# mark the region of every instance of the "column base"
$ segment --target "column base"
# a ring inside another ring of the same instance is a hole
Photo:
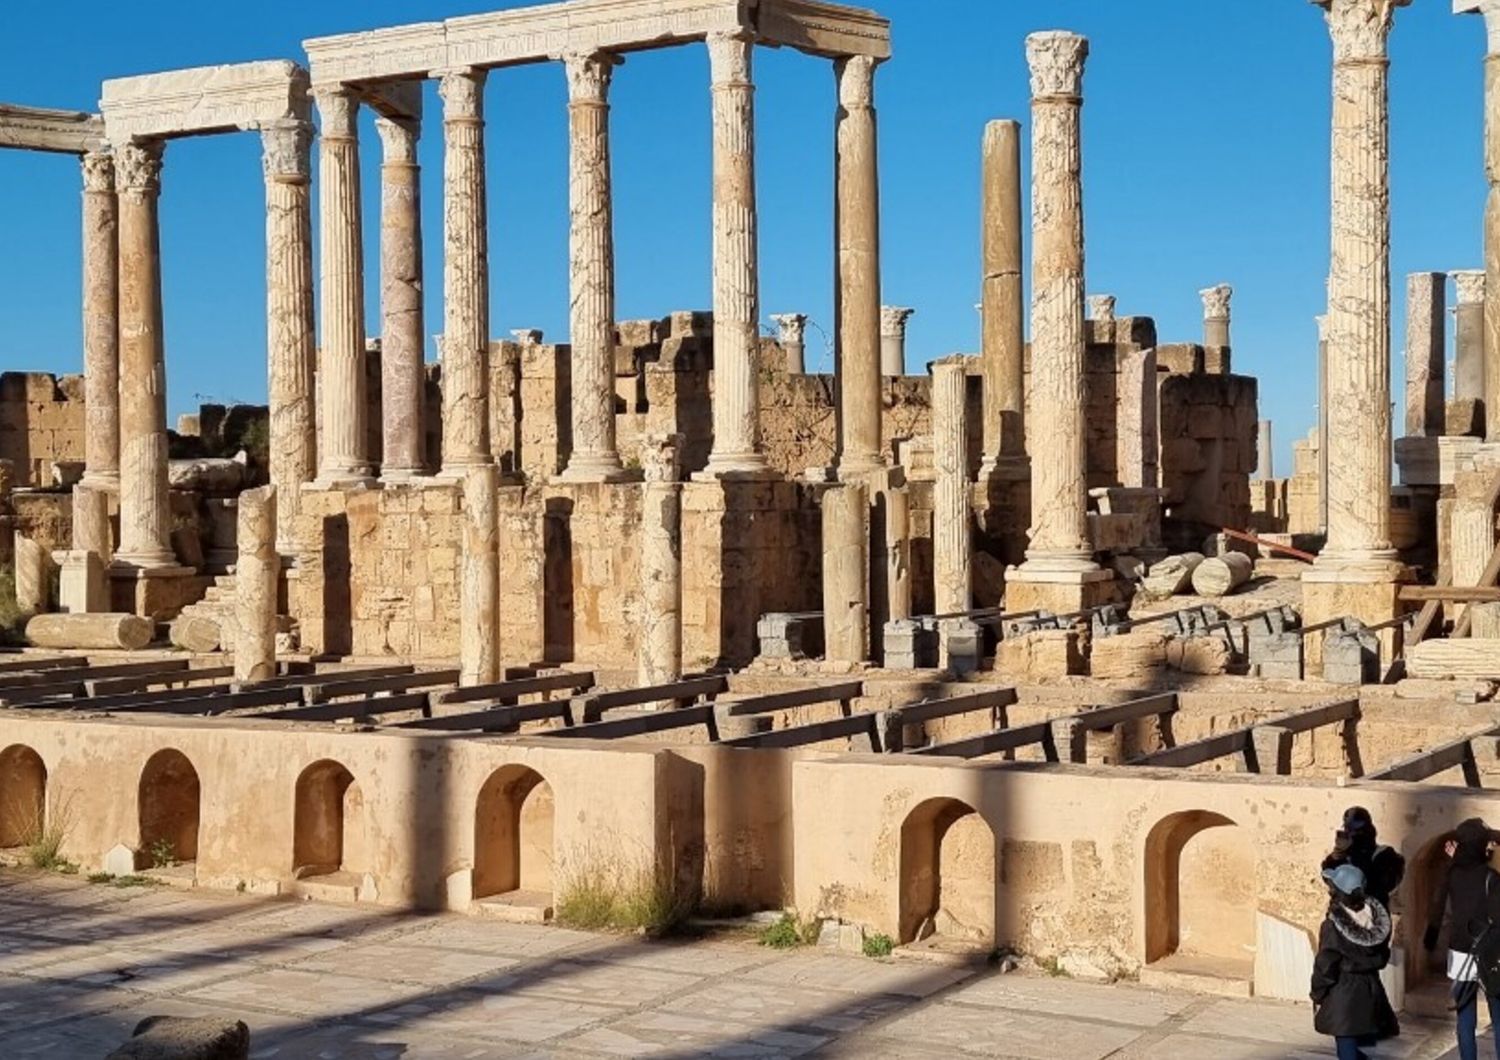
[[[856,482],[873,472],[883,470],[887,465],[879,456],[874,454],[867,456],[852,456],[847,459],[842,459],[834,466],[838,482]]]
[[[377,487],[379,482],[370,472],[362,470],[321,471],[312,482],[303,483],[301,489],[306,490],[323,491],[369,489]]]
[[[210,579],[197,575],[192,568],[174,565],[168,566],[141,567],[117,556],[109,571],[109,593],[111,610],[129,613],[157,621],[163,621],[175,617],[184,607],[202,597]]]
[[[1409,569],[1401,563],[1395,550],[1361,550],[1335,551],[1326,548],[1318,554],[1313,566],[1302,574],[1301,583],[1376,584],[1410,581],[1411,577]]]
[[[450,482],[462,481],[471,471],[493,466],[493,460],[469,460],[467,461],[446,463],[439,469],[434,477]]]
[[[417,484],[422,480],[430,477],[424,468],[391,468],[383,467],[377,481],[381,485],[408,485]]]
[[[1003,455],[995,458],[986,458],[981,465],[978,477],[980,483],[995,481],[1004,482],[1029,481],[1031,474],[1030,459],[1023,455]]]
[[[118,471],[104,471],[92,472],[86,469],[78,484],[88,488],[117,495],[119,491],[120,480]]]
[[[701,470],[692,474],[693,481],[706,482],[725,480],[750,481],[761,481],[781,478],[780,474],[769,466],[763,454],[724,454],[716,455],[711,453],[707,465]]]
[[[1090,563],[1091,569],[1053,569],[1035,566],[1031,559],[1021,566],[1007,569],[1003,605],[1008,612],[1042,610],[1057,614],[1071,614],[1111,602],[1115,599],[1117,588],[1113,573]]]
[[[1302,574],[1302,625],[1306,627],[1347,617],[1356,619],[1366,625],[1376,625],[1394,619],[1405,612],[1398,595],[1402,584],[1411,581],[1411,572],[1399,564],[1387,563],[1382,578],[1372,566],[1313,567]],[[1310,672],[1321,672],[1324,632],[1305,636],[1305,655]],[[1383,659],[1391,660],[1395,630],[1387,629],[1380,632]]]
[[[563,484],[602,484],[623,483],[642,480],[642,471],[624,468],[616,458],[603,460],[571,460],[564,471],[552,477],[553,482]]]

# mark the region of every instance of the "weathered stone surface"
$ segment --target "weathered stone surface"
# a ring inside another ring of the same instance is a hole
[[[499,580],[497,470],[492,464],[472,467],[466,474],[463,483],[462,553],[460,595],[460,660],[461,682],[468,685],[492,683],[499,680],[498,612]]]
[[[827,489],[822,498],[824,628],[826,657],[831,661],[855,663],[868,659],[868,566],[867,491],[863,484],[848,483]]]
[[[1212,636],[1194,636],[1172,639],[1167,643],[1166,658],[1168,666],[1184,673],[1198,675],[1210,675],[1226,673],[1232,661],[1231,650],[1223,638]]]
[[[128,614],[112,613],[37,615],[28,621],[25,632],[28,641],[35,646],[44,648],[93,650],[110,649],[139,650],[151,643],[154,623],[147,619]]]
[[[960,356],[941,359],[932,365],[933,391],[934,464],[937,478],[934,488],[933,546],[935,613],[943,616],[968,611],[972,605],[972,569],[971,510],[968,468],[967,378],[970,358]]]
[[[119,341],[118,300],[119,269],[118,214],[114,160],[107,152],[95,150],[82,157],[84,185],[83,208],[83,330],[86,401],[85,438],[85,478],[90,484],[106,488],[119,488]]]
[[[237,681],[249,683],[268,679],[276,675],[277,592],[281,563],[276,547],[276,511],[278,496],[274,485],[241,492],[239,499],[237,537],[238,556],[235,571],[235,675]]]
[[[383,116],[375,122],[382,144],[381,187],[381,338],[382,479],[388,481],[419,475],[425,468],[424,401],[425,342],[423,304],[421,206],[421,169],[416,157],[421,120],[397,120]]]
[[[1446,323],[1445,312],[1447,275],[1440,272],[1423,272],[1410,274],[1407,279],[1406,378],[1405,403],[1405,433],[1410,436],[1440,435],[1444,432]]]
[[[983,384],[982,477],[988,477],[1003,457],[1022,458],[1025,452],[1024,317],[1020,143],[1020,123],[1008,120],[987,123],[983,137],[982,275],[982,368]]]
[[[168,627],[168,639],[172,645],[194,653],[208,653],[217,651],[225,646],[225,632],[219,619],[203,615],[178,615]]]
[[[78,155],[101,150],[104,139],[104,122],[99,115],[67,110],[0,104],[0,147],[65,153]]]
[[[286,119],[308,120],[307,72],[290,61],[274,60],[195,68],[105,80],[102,87],[101,108],[109,141],[118,145],[134,138],[164,138],[178,135],[232,131]]]
[[[1206,560],[1202,553],[1193,552],[1168,557],[1151,566],[1148,570],[1144,582],[1144,588],[1151,596],[1162,597],[1174,595],[1183,591],[1191,584],[1194,572]]]
[[[1362,629],[1347,629],[1330,632],[1324,638],[1322,646],[1322,680],[1334,683],[1357,685],[1378,683],[1380,679],[1380,640],[1378,635]]]
[[[243,451],[234,458],[206,458],[170,461],[168,468],[168,483],[171,488],[176,489],[223,493],[237,491],[245,480],[248,455]]]
[[[247,1025],[241,1020],[226,1020],[210,1017],[195,1018],[162,1016],[151,1016],[141,1021],[136,1027],[131,1040],[109,1054],[106,1060],[248,1060],[250,1035]]]
[[[1089,658],[1089,672],[1094,678],[1107,679],[1120,678],[1149,680],[1166,665],[1168,638],[1164,633],[1147,629],[1139,629],[1108,637],[1097,637],[1092,641]]]
[[[113,555],[112,530],[109,517],[109,495],[102,489],[79,484],[72,490],[72,548],[95,552],[106,566]]]
[[[1076,629],[1061,630],[1042,630],[1003,640],[997,647],[995,671],[1019,681],[1039,681],[1084,673],[1085,665],[1079,646],[1079,638]]]
[[[22,614],[43,612],[47,610],[50,602],[50,576],[52,563],[50,555],[39,542],[19,534],[14,535],[13,557],[16,605]]]
[[[1193,591],[1200,596],[1215,598],[1229,595],[1249,581],[1253,574],[1254,562],[1249,556],[1239,552],[1226,552],[1221,555],[1206,559],[1192,570],[1191,581]]]
[[[109,597],[103,561],[96,552],[77,549],[54,554],[54,560],[59,564],[59,581],[58,600],[59,610],[69,613],[103,612],[108,608]]]
[[[1429,640],[1410,647],[1406,650],[1407,672],[1411,677],[1500,680],[1500,640],[1466,638]]]
[[[840,381],[842,448],[839,458],[840,477],[847,481],[878,466],[882,449],[881,427],[879,198],[874,97],[875,62],[869,56],[853,56],[835,61],[839,103],[836,122],[837,268],[838,299],[837,346],[841,354]]]
[[[644,481],[640,538],[641,558],[641,632],[637,673],[640,685],[663,684],[678,680],[682,675],[681,491],[678,455],[681,435],[648,437],[643,448]]]

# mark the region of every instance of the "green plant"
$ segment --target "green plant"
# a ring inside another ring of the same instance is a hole
[[[25,845],[28,864],[38,869],[68,873],[76,873],[77,867],[61,855],[61,849],[71,828],[72,815],[70,802],[55,807],[50,815],[38,808],[31,811],[31,819],[25,830],[26,840]],[[18,811],[12,810],[13,818],[21,816]]]
[[[112,885],[117,888],[123,888],[152,886],[156,882],[148,877],[135,874],[120,876],[112,878]]]
[[[761,945],[776,949],[788,949],[797,947],[804,943],[803,931],[796,917],[790,913],[784,913],[779,919],[762,929],[759,934],[759,941]]]
[[[650,936],[661,936],[675,931],[693,910],[693,900],[680,886],[673,871],[669,867],[646,864],[627,864],[616,857],[586,857],[571,867],[559,890],[554,916],[559,924],[585,930],[612,930],[640,932]]]
[[[148,849],[153,869],[169,868],[177,864],[174,845],[169,839],[159,838],[151,843]]]
[[[26,621],[29,616],[21,611],[16,601],[14,568],[12,564],[0,565],[0,646],[23,646],[25,642],[23,630]]]
[[[1036,958],[1036,965],[1047,975],[1052,977],[1069,978],[1069,974],[1056,957],[1048,956]]]
[[[875,958],[883,958],[888,957],[893,953],[894,943],[890,936],[883,934],[875,934],[865,938],[863,942],[863,952],[866,957]]]
[[[108,873],[102,872],[92,873],[87,876],[87,881],[91,884],[101,884],[111,882],[115,877]]]

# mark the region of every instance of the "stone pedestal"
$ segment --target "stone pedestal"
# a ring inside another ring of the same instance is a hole
[[[1022,208],[1019,122],[1008,120],[988,123],[983,138],[982,180],[983,184],[982,227],[983,286],[982,295],[983,455],[980,480],[989,479],[1003,464],[1025,472],[1024,308],[1022,266]]]
[[[96,488],[80,483],[72,488],[72,547],[76,550],[90,551],[99,556],[106,568],[113,559],[113,540],[109,512],[109,495],[104,488]]]
[[[906,329],[909,318],[915,313],[914,309],[904,307],[882,306],[881,311],[881,374],[885,377],[899,377],[906,374]]]
[[[642,457],[645,479],[643,490],[641,534],[641,625],[638,655],[637,683],[643,686],[672,683],[682,677],[682,590],[681,485],[679,479],[678,455],[681,435],[654,435],[643,440]]]
[[[276,647],[278,584],[282,564],[276,546],[278,494],[274,485],[243,491],[239,496],[237,533],[238,553],[235,575],[235,625],[234,650],[235,679],[239,682],[258,682],[276,676]]]
[[[85,483],[95,487],[117,491],[119,482],[120,426],[119,417],[118,214],[114,160],[106,151],[92,151],[82,157],[83,183],[83,330],[85,393]]]
[[[803,314],[774,314],[770,317],[779,327],[779,341],[785,356],[784,370],[788,375],[804,374],[806,369],[805,360],[805,328],[808,318]]]
[[[828,489],[822,496],[823,571],[823,596],[826,658],[831,661],[854,663],[867,661],[869,656],[868,611],[868,507],[866,486],[862,483],[846,483]]]
[[[1369,580],[1359,581],[1346,572],[1333,577],[1315,568],[1304,572],[1302,579],[1302,617],[1304,627],[1340,618],[1354,618],[1366,625],[1378,625],[1397,617],[1404,610],[1398,599],[1400,584],[1378,574]],[[1323,635],[1314,633],[1304,638],[1306,662],[1313,672],[1321,672]],[[1387,630],[1381,634],[1385,658],[1390,659],[1391,631]]]
[[[1112,602],[1116,597],[1116,587],[1111,572],[1102,570],[1067,572],[1045,572],[1029,571],[1024,566],[1008,570],[1003,605],[1007,612],[1043,610],[1058,614],[1070,614]]]
[[[853,480],[881,464],[880,266],[878,168],[873,80],[877,61],[867,55],[835,60],[839,107],[836,124],[837,278],[835,353],[840,417],[839,475],[844,482]]]
[[[381,171],[381,386],[382,442],[381,481],[388,482],[408,480],[425,472],[425,372],[420,170],[416,155],[421,122],[381,117],[375,123],[384,150]]]
[[[1451,518],[1449,567],[1453,586],[1477,586],[1495,548],[1496,520],[1494,508],[1488,501],[1489,491],[1497,471],[1495,467],[1486,465],[1478,469],[1457,472],[1454,481],[1454,496]]]

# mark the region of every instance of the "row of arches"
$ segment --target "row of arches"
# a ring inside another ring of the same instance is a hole
[[[474,816],[473,899],[484,899],[523,891],[552,896],[554,798],[550,784],[533,768],[512,764],[497,769],[486,781],[477,795]],[[335,760],[321,759],[303,769],[296,780],[292,837],[293,876],[300,879],[371,871],[375,862],[364,792],[349,769]],[[172,747],[155,752],[143,766],[138,785],[139,858],[144,869],[164,861],[192,865],[198,856],[202,790],[198,772],[185,754]],[[42,759],[33,748],[17,744],[0,751],[0,849],[29,846],[46,827],[48,772]]]

